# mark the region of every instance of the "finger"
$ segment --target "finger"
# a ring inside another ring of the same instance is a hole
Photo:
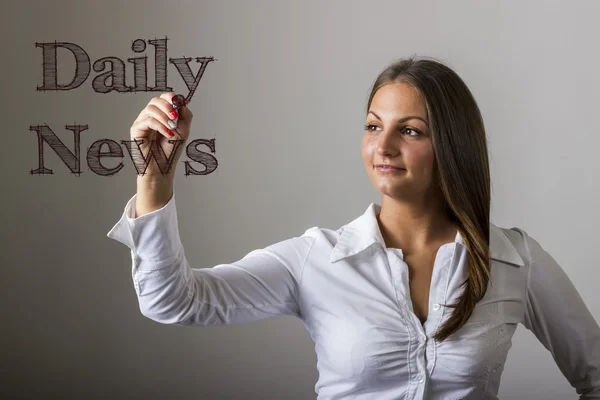
[[[150,105],[154,105],[164,111],[168,115],[169,111],[172,110],[172,106],[168,99],[161,97],[163,96],[168,97],[164,94],[159,97],[153,97],[148,103],[147,107]],[[138,122],[146,118],[145,108],[140,111],[140,112],[134,122]],[[174,96],[174,92],[169,92],[168,95]]]
[[[169,124],[170,117],[165,112],[164,108],[151,104],[145,108],[145,114],[161,122],[165,126],[167,130],[174,130]],[[164,101],[161,98],[160,101]]]
[[[184,104],[183,106],[179,108],[178,113],[180,118],[186,121],[191,121],[191,120],[193,116],[191,112],[187,106],[187,104]],[[168,103],[169,110],[172,109],[172,100],[176,93],[172,92],[168,92],[161,94],[160,98],[166,100]]]
[[[148,117],[139,121],[134,123],[131,128],[131,132],[133,137],[140,138],[145,138],[151,130],[157,131],[158,132],[165,137],[169,139],[173,139],[175,137],[168,134],[169,130],[163,123],[152,117],[148,115]]]
[[[168,120],[169,119],[173,119],[175,118],[170,118],[170,113],[173,109],[172,104],[167,100],[161,97],[154,97],[149,103],[147,107],[147,108],[150,106],[154,106],[161,110],[167,117],[167,122]]]
[[[170,104],[172,104],[172,98],[177,94],[174,92],[164,92],[159,96],[160,98],[165,100]]]
[[[175,134],[174,136],[170,136],[171,139],[182,139],[181,135],[177,129],[177,119],[174,119],[170,116],[165,113],[166,110],[171,111],[171,109],[166,100],[158,98],[153,98],[150,103],[143,111],[144,116],[148,116],[153,118],[162,122],[168,131],[169,130]],[[176,124],[174,128],[169,124],[169,121]]]
[[[177,110],[173,109],[173,105],[169,101],[164,98],[157,97],[151,100],[151,105],[159,108],[162,112],[166,114],[166,123],[167,127],[177,134],[180,139],[182,136],[178,129],[180,124],[179,125],[180,113],[181,109]],[[169,94],[163,97],[169,98],[174,93],[170,92]]]

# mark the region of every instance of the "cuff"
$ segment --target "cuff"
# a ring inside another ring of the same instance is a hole
[[[133,219],[135,212],[135,205],[137,194],[130,198],[125,207],[120,219],[106,235],[110,238],[118,241],[129,247],[132,253],[139,261],[144,261],[146,265],[150,264],[152,269],[163,267],[177,257],[183,247],[179,236],[177,214],[175,202],[175,193],[166,205],[161,208]]]

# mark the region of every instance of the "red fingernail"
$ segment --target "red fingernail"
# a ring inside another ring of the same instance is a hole
[[[168,130],[168,134],[171,136],[174,136],[174,133],[170,130]]]
[[[178,118],[178,113],[174,110],[170,110],[169,113],[170,118],[173,119]]]

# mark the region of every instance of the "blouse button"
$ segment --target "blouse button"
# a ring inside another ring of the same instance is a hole
[[[433,306],[433,310],[436,311],[438,311],[440,308],[441,307],[439,303],[435,303]]]
[[[423,376],[424,375],[419,375],[418,378],[418,382],[421,383],[422,383],[424,379]]]

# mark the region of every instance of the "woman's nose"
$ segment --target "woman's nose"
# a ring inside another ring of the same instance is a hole
[[[377,146],[377,151],[379,155],[386,155],[393,154],[398,151],[398,146],[391,132],[387,131],[382,131],[378,139]]]

